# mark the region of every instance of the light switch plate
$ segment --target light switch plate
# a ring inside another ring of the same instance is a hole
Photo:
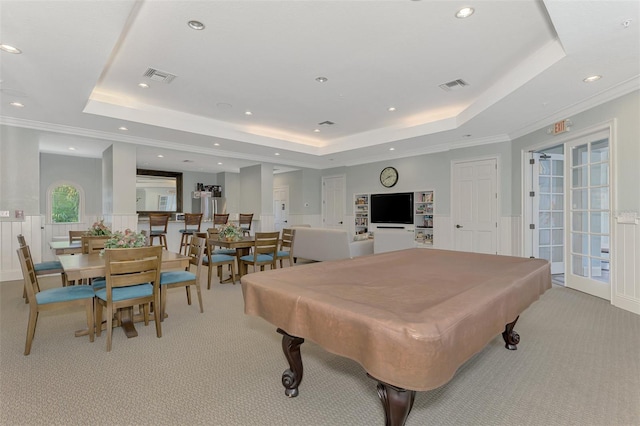
[[[10,212],[8,211],[0,211],[0,217],[8,217],[10,216]]]

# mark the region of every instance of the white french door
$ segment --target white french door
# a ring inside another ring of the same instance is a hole
[[[568,183],[567,187],[568,225],[566,231],[566,260],[568,264],[565,274],[566,286],[609,300],[611,300],[610,272],[610,153],[609,134],[608,130],[572,140],[566,144],[566,172]]]
[[[533,153],[534,160],[533,169],[533,212],[537,212],[537,216],[534,220],[533,243],[533,257],[545,259],[551,263],[551,274],[564,274],[564,154],[558,154],[540,153]]]

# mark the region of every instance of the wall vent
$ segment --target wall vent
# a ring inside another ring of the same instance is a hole
[[[468,83],[461,79],[457,79],[452,81],[439,85],[440,88],[446,91],[451,91],[460,89],[469,85]]]
[[[176,75],[163,71],[152,68],[148,68],[143,76],[148,78],[154,81],[163,82],[167,84],[171,83],[176,76]]]

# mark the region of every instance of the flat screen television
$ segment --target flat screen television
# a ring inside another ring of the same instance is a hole
[[[371,223],[413,224],[413,193],[387,193],[385,194],[371,194]]]

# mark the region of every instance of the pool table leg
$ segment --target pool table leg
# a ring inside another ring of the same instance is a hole
[[[501,334],[505,342],[505,348],[512,350],[517,350],[517,345],[520,340],[520,335],[513,330],[515,324],[519,318],[519,316],[512,322],[505,325],[505,331]]]
[[[385,412],[385,426],[400,426],[404,425],[413,405],[415,399],[416,391],[403,389],[380,381],[369,375],[373,379],[378,381],[377,390]]]
[[[300,351],[300,345],[305,342],[303,338],[290,335],[278,327],[277,332],[283,335],[282,344],[282,348],[285,356],[290,366],[290,368],[284,371],[282,377],[282,383],[285,388],[285,395],[292,398],[298,396],[298,387],[302,381],[303,373],[303,366]]]

